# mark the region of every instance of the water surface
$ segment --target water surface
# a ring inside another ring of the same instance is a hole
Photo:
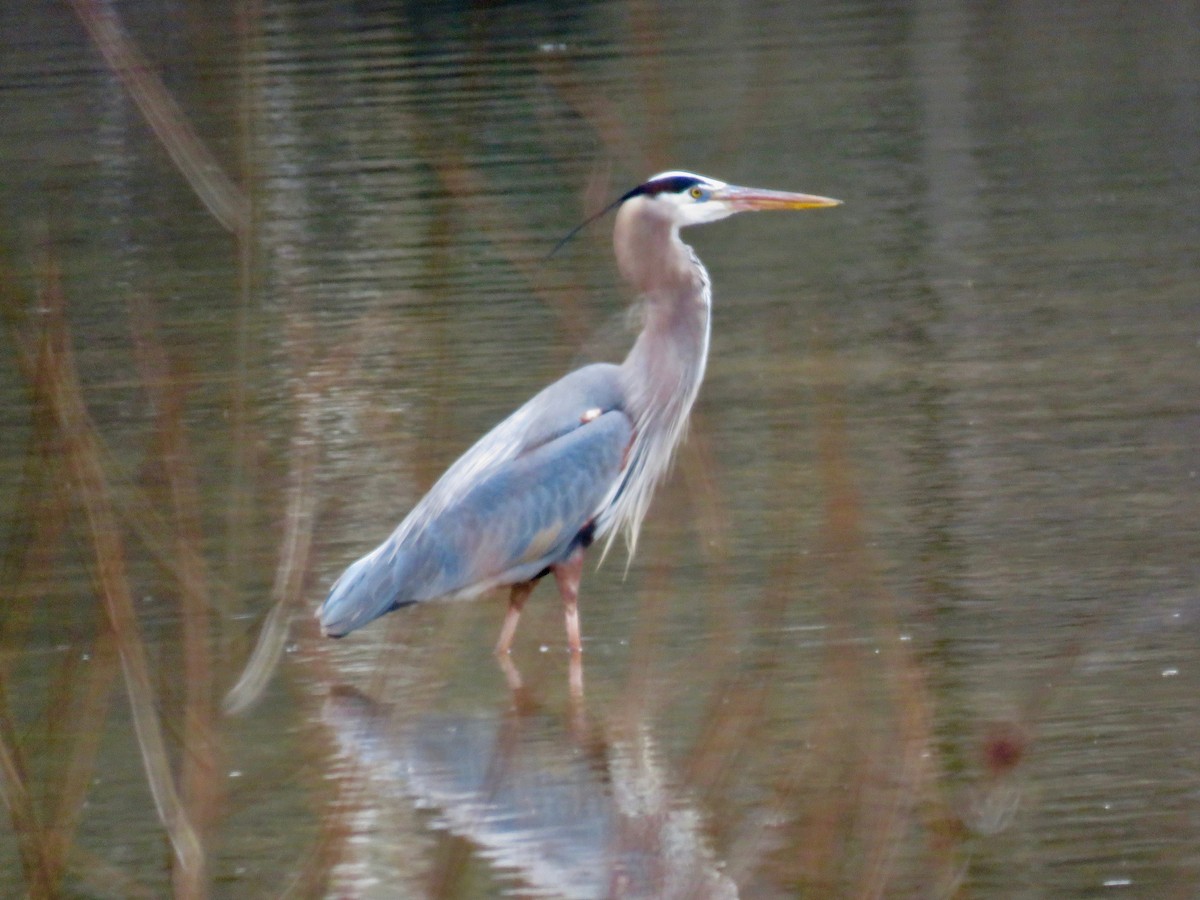
[[[0,209],[9,354],[0,374],[5,569],[0,740],[10,827],[0,831],[0,863],[11,891],[89,896],[657,896],[1188,896],[1200,889],[1196,625],[1200,619],[1200,207],[1200,21],[1192,4],[751,4],[261,4],[261,8],[109,3],[165,92],[142,97],[83,24],[90,6],[41,2],[0,13]],[[652,509],[629,571],[621,548],[584,574],[584,695],[572,695],[558,602],[550,585],[534,593],[507,672],[490,656],[505,598],[406,610],[336,644],[318,637],[309,615],[342,568],[381,539],[460,451],[540,387],[582,361],[620,358],[632,339],[603,219],[547,260],[559,236],[650,173],[670,168],[845,199],[838,211],[746,217],[686,233],[714,278],[713,350],[688,442]],[[220,709],[264,632],[279,656],[232,717]],[[146,122],[146,110],[213,157],[193,178]]]

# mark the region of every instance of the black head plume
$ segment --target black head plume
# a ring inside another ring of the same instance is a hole
[[[656,176],[632,189],[572,229],[555,245],[546,258],[551,258],[577,234],[586,227],[620,206],[624,202],[638,196],[654,197],[664,193],[682,193],[695,185],[705,183],[703,178],[683,172],[667,172]]]

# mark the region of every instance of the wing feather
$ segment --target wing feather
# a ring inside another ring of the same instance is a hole
[[[611,364],[595,364],[577,370],[548,386],[486,434],[461,456],[441,477],[401,523],[389,539],[390,544],[400,545],[409,533],[419,530],[440,515],[466,492],[510,461],[579,426],[583,415],[594,408],[603,411],[623,408],[620,382],[617,376],[618,367]]]
[[[618,481],[633,437],[633,423],[625,409],[616,366],[600,364],[582,368],[549,386],[478,441],[439,480],[382,544],[345,570],[318,613],[323,629],[330,635],[343,635],[400,605],[447,596],[470,596],[497,585],[529,580],[566,556],[584,528],[596,518]]]

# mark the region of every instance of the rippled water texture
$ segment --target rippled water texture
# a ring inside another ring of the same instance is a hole
[[[0,11],[0,280],[8,350],[0,370],[3,599],[0,611],[0,896],[269,897],[1188,897],[1200,894],[1200,252],[1200,16],[1194,3],[829,3],[219,4],[32,0]],[[534,592],[507,666],[491,656],[505,596],[400,611],[337,643],[318,637],[311,614],[340,570],[383,538],[450,461],[537,389],[583,361],[620,358],[633,337],[603,218],[547,259],[562,234],[651,173],[671,168],[844,199],[839,210],[748,216],[687,232],[715,284],[713,350],[688,441],[650,512],[635,560],[592,553],[582,589],[583,669],[571,672],[553,586]]]

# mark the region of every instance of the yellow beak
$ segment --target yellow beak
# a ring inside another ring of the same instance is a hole
[[[713,194],[713,199],[725,201],[738,211],[765,210],[789,210],[833,207],[841,205],[842,201],[821,196],[727,185],[719,191]]]

